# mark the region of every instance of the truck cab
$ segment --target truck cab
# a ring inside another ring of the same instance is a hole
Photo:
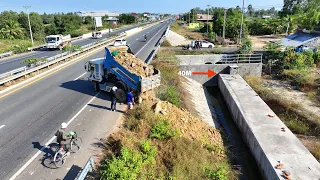
[[[45,38],[46,46],[48,49],[55,49],[59,47],[62,42],[62,38],[61,35],[49,35],[51,36],[48,36]]]

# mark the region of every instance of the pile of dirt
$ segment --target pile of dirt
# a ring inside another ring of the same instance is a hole
[[[115,56],[114,55],[114,59],[128,70],[132,73],[143,77],[148,77],[154,74],[154,67],[145,63],[140,59],[134,56],[133,54],[124,52],[121,52]]]
[[[216,146],[217,151],[214,151],[221,157],[225,157],[225,153],[222,146],[222,138],[220,133],[213,127],[211,127],[206,123],[200,119],[194,116],[188,111],[185,109],[177,107],[170,103],[166,101],[162,101],[155,97],[154,91],[152,91],[142,94],[143,103],[147,104],[147,106],[152,107],[153,111],[157,114],[161,114],[169,121],[172,126],[180,131],[180,135],[193,141],[195,140],[202,141],[206,138],[206,142],[201,142],[204,147],[207,144],[217,145]]]

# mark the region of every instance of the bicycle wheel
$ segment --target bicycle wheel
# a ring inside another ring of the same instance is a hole
[[[59,151],[55,153],[53,160],[54,165],[58,168],[59,168],[65,163],[65,159],[63,153],[62,155],[61,151]]]
[[[70,148],[71,152],[75,153],[76,152],[80,150],[82,145],[82,139],[78,137],[74,139],[70,142]]]

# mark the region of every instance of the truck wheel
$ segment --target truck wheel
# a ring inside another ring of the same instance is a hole
[[[212,45],[210,45],[207,47],[211,49],[212,47]]]
[[[126,103],[126,92],[122,89],[117,89],[116,94],[117,94],[117,98],[120,103]]]
[[[94,82],[94,90],[97,92],[101,91],[100,90],[99,83],[98,82]]]
[[[120,89],[124,89],[122,90],[127,91],[127,89],[128,89],[126,84],[121,81],[119,81],[116,83],[116,87]]]

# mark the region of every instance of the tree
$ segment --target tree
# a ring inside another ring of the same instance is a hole
[[[91,25],[93,24],[93,18],[90,16],[86,16],[84,19],[84,24]]]
[[[120,14],[119,17],[119,22],[126,24],[131,24],[135,22],[135,16],[133,16],[129,14]]]
[[[248,39],[244,39],[243,38],[242,43],[237,52],[237,53],[242,54],[248,54],[252,52],[252,42]]]
[[[11,11],[3,11],[0,15],[0,27],[2,27],[7,23],[5,22],[9,20],[18,21],[18,13]]]
[[[5,39],[18,39],[22,37],[23,35],[23,30],[20,26],[20,25],[17,21],[13,20],[7,20],[4,25],[2,29],[1,27],[1,34],[2,34],[1,36]]]
[[[250,17],[252,17],[254,12],[253,8],[251,4],[248,5],[248,9],[247,13],[248,13]]]
[[[54,22],[54,14],[49,14],[43,13],[45,14],[41,15],[41,17],[43,21],[44,24],[53,24]]]

